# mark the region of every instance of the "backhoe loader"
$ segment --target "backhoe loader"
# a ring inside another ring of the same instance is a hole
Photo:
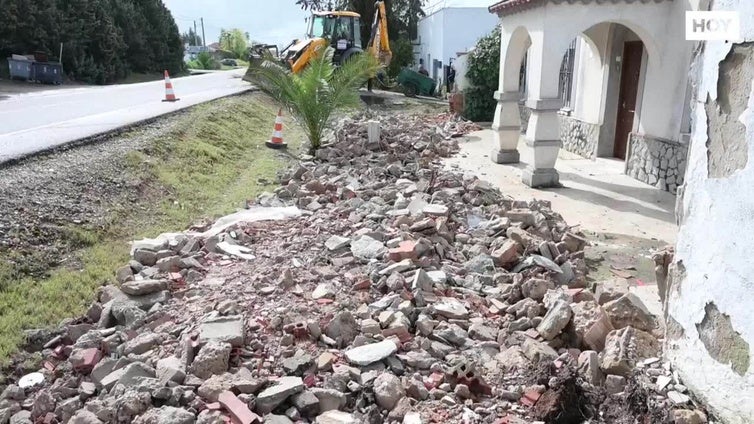
[[[364,53],[362,46],[360,27],[360,14],[349,11],[318,11],[313,13],[309,20],[309,24],[305,40],[295,40],[280,52],[279,60],[294,73],[298,73],[305,69],[316,52],[321,48],[332,47],[334,51],[333,60],[336,65],[340,65],[354,55]],[[383,1],[376,1],[375,6],[375,14],[371,30],[371,35],[366,47],[366,52],[374,56],[385,69],[393,58],[387,28],[386,8]]]

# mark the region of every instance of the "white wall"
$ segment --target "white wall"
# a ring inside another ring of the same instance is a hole
[[[443,49],[442,51],[444,35],[443,26],[443,15],[444,11],[441,10],[420,20],[418,24],[418,33],[421,43],[420,50],[420,54],[416,61],[417,68],[419,64],[419,59],[423,59],[425,68],[431,72],[432,63],[428,61],[428,54],[431,61],[443,57]]]
[[[579,37],[577,42],[574,69],[574,88],[572,98],[573,116],[586,122],[597,124],[602,124],[603,84],[606,73],[602,58],[604,54],[587,43],[585,39]]]
[[[466,53],[459,55],[456,59],[454,63],[456,74],[455,84],[458,91],[462,91],[466,89],[470,86],[466,73],[468,69],[468,59],[469,55]]]
[[[451,58],[456,58],[456,53],[466,51],[474,46],[478,39],[492,31],[498,22],[497,17],[489,12],[486,7],[449,7],[437,11],[419,21],[418,28],[418,33],[421,39],[421,53],[420,57],[424,59],[426,68],[432,73],[431,63],[427,63],[427,54],[431,55],[431,60],[441,60],[444,67],[449,64]],[[438,69],[438,78],[443,74]]]
[[[693,70],[697,75],[691,143],[683,197],[680,204],[683,216],[676,251],[676,265],[685,267],[685,275],[678,275],[671,286],[667,307],[669,333],[667,354],[687,385],[711,406],[714,412],[723,422],[741,424],[754,422],[754,290],[754,261],[751,254],[751,239],[754,232],[754,79],[751,72],[740,80],[741,86],[734,87],[736,92],[724,93],[730,97],[737,95],[748,97],[748,109],[740,116],[730,116],[731,123],[737,121],[745,126],[745,144],[744,151],[748,150],[748,161],[744,168],[733,172],[729,177],[708,178],[708,119],[704,105],[708,94],[714,102],[717,98],[719,66],[731,49],[731,44],[720,41],[705,42],[702,58]],[[732,328],[748,345],[749,369],[742,375],[733,371],[732,366],[714,359],[700,339],[699,325],[705,318],[705,306],[711,301],[722,314],[729,316]],[[742,34],[747,41],[754,41],[754,2],[747,0],[715,0],[713,10],[737,10],[741,15]]]

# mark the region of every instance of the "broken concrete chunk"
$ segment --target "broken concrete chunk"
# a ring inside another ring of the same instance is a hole
[[[120,288],[126,295],[139,296],[146,295],[166,290],[168,289],[166,280],[140,280],[138,281],[128,281],[121,284]]]
[[[282,377],[272,386],[259,393],[256,402],[256,410],[261,414],[266,414],[270,412],[292,395],[302,391],[305,387],[303,381],[300,377],[288,377]]]
[[[617,299],[606,303],[602,306],[607,313],[614,327],[619,329],[630,326],[642,331],[651,331],[655,326],[654,318],[640,299],[632,293],[626,293]]]
[[[466,307],[462,302],[455,298],[443,297],[440,301],[434,304],[433,307],[437,314],[449,319],[466,319],[469,317],[469,313]]]
[[[156,368],[156,376],[160,381],[165,383],[170,382],[174,382],[180,384],[182,383],[186,376],[184,366],[181,360],[174,356],[168,356],[170,357],[163,358],[157,361]]]
[[[599,354],[595,351],[584,351],[580,353],[578,360],[578,372],[591,384],[597,386],[601,385],[604,380],[604,376],[600,368],[599,361]]]
[[[162,342],[162,338],[159,334],[153,333],[143,333],[125,343],[123,347],[123,354],[128,355],[133,354],[140,355],[149,351],[160,344]]]
[[[297,354],[292,357],[284,359],[282,362],[282,366],[288,375],[293,375],[302,376],[314,363],[313,359],[310,355],[302,353],[301,354]]]
[[[621,329],[615,330],[608,334],[605,344],[605,348],[600,355],[600,366],[605,373],[624,376],[628,376],[634,368],[639,360],[659,355],[659,348],[658,341],[651,335],[647,333],[629,326]]]
[[[333,251],[339,250],[345,248],[351,243],[351,239],[346,237],[342,237],[337,235],[333,235],[325,242],[325,246],[326,246],[328,250]]]
[[[387,249],[383,244],[383,243],[368,236],[363,236],[351,242],[351,251],[354,256],[361,259],[379,259],[387,253]]]
[[[334,288],[331,284],[327,283],[320,283],[315,289],[312,293],[312,299],[316,300],[321,299],[332,299],[335,297],[336,293]]]
[[[600,352],[604,349],[605,340],[607,336],[614,328],[606,312],[595,302],[589,301],[572,304],[574,330],[577,337],[577,344],[582,344],[593,350]]]
[[[290,400],[294,407],[303,415],[308,417],[315,415],[319,413],[319,400],[311,391],[305,390],[301,392],[293,395],[292,395]]]
[[[558,355],[554,349],[545,343],[537,341],[532,339],[526,338],[521,348],[523,355],[531,361],[535,363],[543,361],[551,361],[557,359]]]
[[[601,305],[620,298],[620,297],[629,292],[628,280],[621,278],[612,278],[614,279],[605,280],[595,284],[595,300]]]
[[[214,375],[224,373],[228,370],[230,354],[233,347],[230,344],[213,340],[201,347],[199,352],[192,362],[190,370],[192,374],[200,378],[205,379],[209,378]]]
[[[355,418],[352,414],[346,412],[340,411],[333,410],[322,413],[324,414],[317,416],[315,423],[318,424],[359,424],[360,421]]]
[[[521,288],[522,294],[527,297],[539,301],[543,300],[546,293],[550,290],[555,288],[554,283],[550,281],[542,279],[533,278],[524,282]]]
[[[376,403],[383,409],[392,410],[403,396],[405,396],[405,392],[399,378],[388,372],[383,372],[374,380],[374,391]]]
[[[577,252],[583,250],[587,244],[587,240],[584,238],[575,234],[568,232],[566,232],[563,237],[562,241],[566,244],[568,251],[573,252]]]
[[[244,343],[245,326],[244,321],[242,316],[228,316],[224,317],[217,317],[206,319],[201,323],[200,328],[199,343],[206,343],[210,341],[224,342],[234,347],[242,347]]]
[[[101,385],[106,389],[109,390],[116,384],[120,384],[126,386],[130,386],[138,383],[138,379],[141,377],[155,378],[155,370],[152,368],[140,362],[135,362],[125,367],[112,372],[101,381]]]
[[[567,326],[570,321],[572,315],[572,311],[568,303],[559,300],[547,313],[540,324],[537,328],[537,332],[546,340],[551,340],[561,333],[563,329]]]
[[[419,290],[432,291],[434,287],[434,281],[430,277],[427,272],[422,269],[418,269],[416,272],[412,281],[412,290]]]
[[[494,260],[490,255],[480,254],[475,256],[469,260],[464,264],[464,268],[471,272],[481,274],[490,273],[494,272],[495,268]]]
[[[449,212],[449,208],[446,206],[438,204],[428,204],[421,210],[424,214],[429,216],[438,217],[447,216]]]
[[[371,364],[382,360],[388,357],[397,351],[397,345],[391,340],[384,340],[377,343],[369,344],[350,349],[345,352],[345,355],[348,361],[354,364],[362,366],[367,366]]]
[[[163,407],[150,409],[145,413],[137,418],[132,422],[135,424],[195,424],[195,415],[185,409],[168,406],[161,406]]]
[[[345,407],[347,402],[347,398],[345,394],[337,390],[324,388],[312,388],[311,391],[318,400],[319,402],[319,411],[322,412],[341,409]]]

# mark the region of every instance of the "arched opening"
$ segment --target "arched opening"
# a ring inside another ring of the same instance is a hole
[[[503,87],[505,92],[517,92],[519,96],[518,106],[521,132],[525,132],[527,127],[530,114],[529,109],[524,105],[527,95],[527,60],[528,52],[532,42],[528,32],[525,27],[517,27],[510,35],[505,53],[503,72]]]
[[[640,119],[644,76],[649,55],[641,37],[627,26],[614,22],[602,22],[586,29],[575,37],[564,53],[560,74],[560,94],[564,107],[560,115],[560,131],[563,148],[587,158],[607,157],[625,160],[629,152],[631,134],[637,130]]]

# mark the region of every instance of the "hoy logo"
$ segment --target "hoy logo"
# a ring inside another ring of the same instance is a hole
[[[717,40],[740,41],[740,20],[739,13],[734,11],[687,11],[685,16],[686,26],[686,40]]]

